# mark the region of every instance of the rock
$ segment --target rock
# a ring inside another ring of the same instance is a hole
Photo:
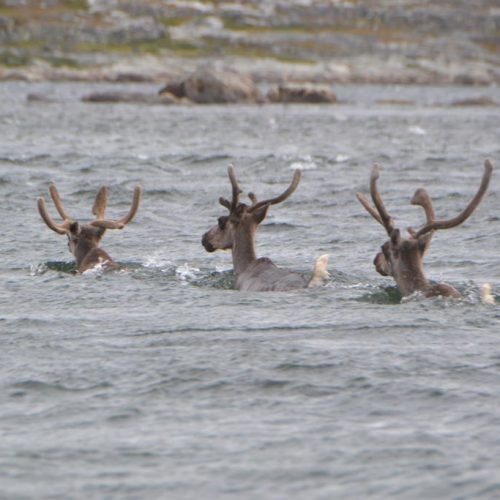
[[[41,94],[37,93],[28,93],[26,97],[27,101],[29,102],[48,103],[52,103],[57,102],[56,100],[46,95]]]
[[[337,99],[335,94],[328,86],[316,84],[307,83],[305,84],[289,84],[281,85],[269,91],[268,98],[271,102],[292,103],[335,103]]]
[[[405,106],[412,106],[416,105],[416,102],[412,100],[406,99],[399,99],[394,98],[390,99],[379,99],[375,101],[376,104],[383,105]]]
[[[499,104],[490,98],[483,96],[479,97],[467,98],[466,99],[458,100],[451,103],[451,106],[457,106],[455,107],[466,106],[496,106]]]
[[[109,92],[98,92],[87,95],[82,98],[82,102],[101,103],[121,103],[144,104],[178,104],[183,102],[181,100],[172,95],[155,95],[137,92],[127,92],[111,91]]]
[[[159,91],[159,95],[170,94],[179,98],[187,98],[193,102],[206,104],[211,103],[236,103],[247,102],[251,103],[262,102],[263,99],[261,94],[253,81],[250,77],[228,70],[217,71],[210,69],[199,69],[186,78],[176,81],[169,82],[166,86]]]

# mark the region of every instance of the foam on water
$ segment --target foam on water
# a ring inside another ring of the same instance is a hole
[[[182,281],[186,281],[195,279],[200,276],[200,269],[189,265],[188,263],[184,263],[184,264],[176,268],[176,274],[178,278]]]

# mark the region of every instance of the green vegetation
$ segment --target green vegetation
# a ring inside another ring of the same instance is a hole
[[[174,18],[162,18],[157,20],[162,24],[167,27],[177,27],[189,22],[194,18],[191,17],[178,17]]]
[[[18,67],[27,65],[31,62],[31,58],[28,54],[9,51],[0,52],[0,65],[11,67]]]
[[[83,11],[87,11],[89,7],[87,0],[61,0],[55,4],[47,6],[41,1],[32,0],[27,5],[15,6],[6,5],[6,3],[0,1],[0,15],[10,18],[18,22],[28,22],[34,19],[41,20],[47,20],[52,19],[56,16],[65,12]]]
[[[155,40],[148,40],[137,42],[132,42],[125,44],[108,44],[86,43],[80,43],[75,46],[75,52],[86,53],[112,52],[122,54],[146,53],[153,54],[158,54],[166,50],[175,52],[179,55],[185,57],[197,57],[205,55],[209,50],[194,45],[187,42],[172,40],[170,37],[166,36]]]
[[[367,38],[373,38],[383,43],[387,43],[401,41],[406,37],[404,31],[393,28],[386,28],[382,26],[364,25],[361,23],[355,26],[337,25],[322,25],[319,21],[301,24],[291,24],[260,26],[256,26],[242,23],[240,20],[230,17],[223,18],[224,28],[231,31],[244,32],[248,34],[255,33],[285,33],[287,32],[314,36],[319,34],[348,35]]]
[[[493,54],[498,54],[500,51],[500,45],[498,42],[492,41],[484,41],[479,43],[480,46],[484,49]]]
[[[80,68],[80,64],[75,60],[67,57],[59,57],[52,56],[48,57],[43,57],[42,59],[46,61],[54,67],[58,68],[61,67],[65,67],[77,69]]]
[[[69,9],[76,10],[88,10],[89,6],[87,0],[61,0],[61,5]]]

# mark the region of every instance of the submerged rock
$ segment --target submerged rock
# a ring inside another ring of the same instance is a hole
[[[209,103],[237,103],[246,102],[251,103],[262,102],[262,95],[253,81],[250,77],[228,70],[219,71],[208,69],[199,69],[187,77],[179,80],[170,82],[158,92],[160,96],[172,95],[178,98],[186,98],[196,103],[208,104]]]
[[[459,107],[461,106],[465,107],[466,106],[498,106],[498,103],[492,99],[488,97],[483,96],[481,97],[476,97],[457,100],[451,103],[451,106]]]
[[[82,102],[103,103],[123,103],[146,104],[177,104],[183,101],[171,95],[158,95],[135,92],[126,92],[110,91],[108,92],[98,92],[87,95],[82,98]]]
[[[388,98],[390,99],[376,99],[375,104],[383,105],[387,105],[392,106],[390,105],[399,106],[413,106],[417,104],[414,100],[406,99]]]
[[[280,85],[277,87],[270,90],[268,94],[268,98],[271,102],[292,103],[335,103],[337,99],[335,94],[328,86],[308,83],[306,84],[292,84]]]
[[[48,103],[52,103],[57,102],[56,100],[46,95],[41,94],[37,93],[28,93],[26,97],[27,101],[29,102]]]

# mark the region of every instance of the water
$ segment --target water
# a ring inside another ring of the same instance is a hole
[[[498,271],[500,120],[498,108],[449,108],[451,100],[478,94],[500,99],[499,89],[346,87],[337,89],[343,102],[337,106],[177,107],[83,104],[78,99],[93,90],[108,88],[83,84],[31,84],[10,82],[0,84],[0,203],[2,218],[0,269],[0,489],[2,498],[388,498],[492,498],[500,495],[500,398],[499,308],[480,304],[479,286],[488,280],[499,300],[500,280]],[[367,215],[354,197],[357,190],[367,192],[370,167],[375,160],[382,165],[380,188],[389,209],[402,228],[423,222],[422,210],[408,204],[416,187],[428,187],[440,217],[450,217],[462,209],[478,188],[484,159],[489,156],[496,168],[486,200],[462,227],[437,233],[425,261],[428,277],[452,284],[464,293],[464,301],[414,299],[401,303],[391,280],[377,275],[371,261],[386,237],[381,227]],[[257,236],[258,255],[272,257],[278,265],[309,273],[316,256],[330,252],[331,279],[319,290],[284,293],[239,293],[231,290],[231,262],[229,253],[207,254],[200,245],[201,236],[224,212],[217,199],[231,194],[225,168],[234,163],[242,188],[263,197],[278,194],[290,183],[293,168],[304,168],[301,185],[288,201],[271,209]],[[108,231],[102,245],[124,269],[106,274],[96,272],[76,277],[64,238],[45,227],[36,210],[36,197],[46,196],[49,182],[55,180],[70,216],[87,218],[99,185],[109,185],[109,217],[121,217],[129,209],[134,185],[141,183],[145,192],[136,220],[121,231]],[[416,100],[417,106],[380,106],[375,100],[394,96]],[[55,103],[28,103],[26,95],[35,92],[49,95]]]

